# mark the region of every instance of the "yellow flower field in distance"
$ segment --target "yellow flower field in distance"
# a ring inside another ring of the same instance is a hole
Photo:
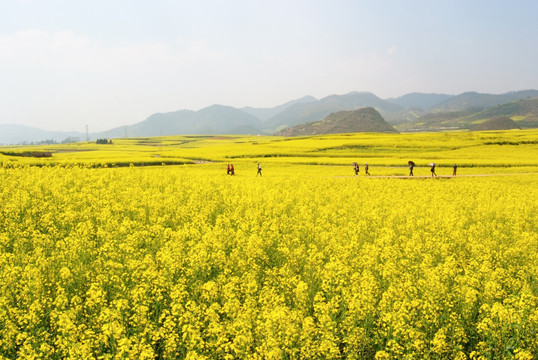
[[[89,166],[124,166],[193,164],[202,162],[225,163],[239,163],[274,162],[279,164],[330,165],[350,166],[352,162],[368,163],[372,169],[377,167],[383,175],[400,175],[406,173],[399,168],[406,168],[409,160],[414,161],[419,169],[433,162],[437,164],[438,169],[450,168],[455,164],[469,173],[500,172],[535,172],[538,168],[538,130],[512,130],[508,131],[424,133],[381,134],[364,133],[315,136],[290,138],[269,136],[204,136],[200,135],[148,138],[114,139],[112,144],[78,143],[61,145],[10,147],[0,146],[0,161],[4,166],[35,165],[53,165],[70,166],[74,164]],[[49,153],[50,157],[29,157],[20,155],[33,152]]]
[[[535,359],[538,353],[538,131],[507,132],[414,134],[352,134],[302,138],[189,136],[148,139],[114,139],[112,145],[80,144],[33,147],[1,147],[0,160],[0,359]],[[438,163],[437,175],[452,175],[452,163],[458,163],[458,176],[429,179],[429,161]],[[33,158],[12,154],[28,151],[52,152],[49,158]],[[393,177],[408,174],[407,160],[417,163],[414,179]],[[236,176],[226,176],[226,163],[235,164]],[[355,177],[350,163],[359,162],[361,174]],[[364,162],[370,163],[373,177],[364,176]],[[256,162],[262,162],[262,176],[256,176]]]

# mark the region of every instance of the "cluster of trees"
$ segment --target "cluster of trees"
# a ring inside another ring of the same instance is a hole
[[[96,144],[112,144],[112,140],[110,139],[102,138],[104,139],[98,139],[96,140]]]
[[[60,142],[57,141],[52,139],[48,139],[34,142],[27,142],[25,141],[18,144],[20,145],[43,145],[60,144],[64,144],[80,142],[80,138],[76,137],[71,137],[71,136],[66,138]]]

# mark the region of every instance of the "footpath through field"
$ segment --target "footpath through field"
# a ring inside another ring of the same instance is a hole
[[[370,176],[366,175],[362,175],[359,177],[370,178],[383,178],[406,179],[420,179],[439,178],[446,179],[466,177],[482,177],[503,176],[507,176],[530,175],[538,175],[538,173],[534,172],[532,173],[507,173],[485,174],[468,174],[452,176],[453,175],[443,175],[433,176],[429,175],[419,176],[394,175],[376,175]],[[357,177],[352,175],[350,176],[343,176],[346,177]]]

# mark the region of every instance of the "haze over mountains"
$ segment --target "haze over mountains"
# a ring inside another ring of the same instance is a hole
[[[469,129],[494,117],[503,116],[514,119],[521,128],[538,127],[538,90],[524,90],[495,95],[468,92],[457,95],[414,93],[407,94],[398,98],[382,99],[369,92],[354,92],[342,95],[330,95],[319,100],[309,95],[272,108],[237,108],[221,105],[213,105],[197,111],[183,110],[165,113],[156,113],[141,122],[116,128],[103,132],[86,134],[82,132],[54,132],[16,125],[0,125],[0,144],[16,144],[50,140],[55,142],[104,138],[137,137],[196,134],[274,134],[281,130],[301,124],[321,121],[333,113],[345,110],[354,110],[364,107],[371,107],[378,111],[386,122],[400,131],[432,131],[448,129]]]

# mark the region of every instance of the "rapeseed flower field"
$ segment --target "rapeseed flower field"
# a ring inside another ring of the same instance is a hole
[[[428,134],[410,134],[395,146],[386,135],[354,135],[297,139],[243,138],[213,139],[200,137],[197,144],[176,139],[158,139],[151,149],[127,139],[115,141],[116,147],[96,151],[91,144],[75,145],[89,149],[45,149],[54,153],[52,159],[30,159],[1,155],[0,177],[0,359],[506,359],[536,359],[538,352],[538,173],[536,132],[503,133],[493,140],[490,133],[451,134],[447,144],[440,133],[419,151]],[[385,175],[407,174],[406,161],[412,158],[418,163],[417,175],[430,175],[426,164],[435,154],[440,174],[450,175],[451,154],[458,154],[461,172],[471,174],[508,172],[508,176],[397,179],[355,176],[349,160],[367,160],[372,166],[370,171]],[[130,158],[151,159],[157,151],[163,164],[169,158],[184,159],[184,165],[139,167]],[[226,176],[226,162],[236,163],[237,176]],[[263,164],[263,177],[256,177],[256,159]],[[263,156],[285,152],[290,156]]]
[[[276,163],[279,169],[287,165],[320,165],[345,166],[348,170],[352,162],[359,161],[362,165],[367,162],[385,175],[407,174],[405,168],[410,159],[419,167],[426,167],[434,161],[440,169],[444,167],[451,168],[455,162],[469,173],[500,172],[525,172],[538,170],[538,130],[512,131],[421,133],[389,134],[358,133],[300,137],[250,136],[203,136],[199,135],[149,138],[114,139],[112,144],[78,143],[65,145],[0,147],[0,162],[5,167],[32,165],[70,166],[79,165],[98,167],[193,164],[203,162],[224,163],[245,164],[249,166],[259,161]],[[50,157],[41,158],[18,156],[31,152],[50,153]]]

